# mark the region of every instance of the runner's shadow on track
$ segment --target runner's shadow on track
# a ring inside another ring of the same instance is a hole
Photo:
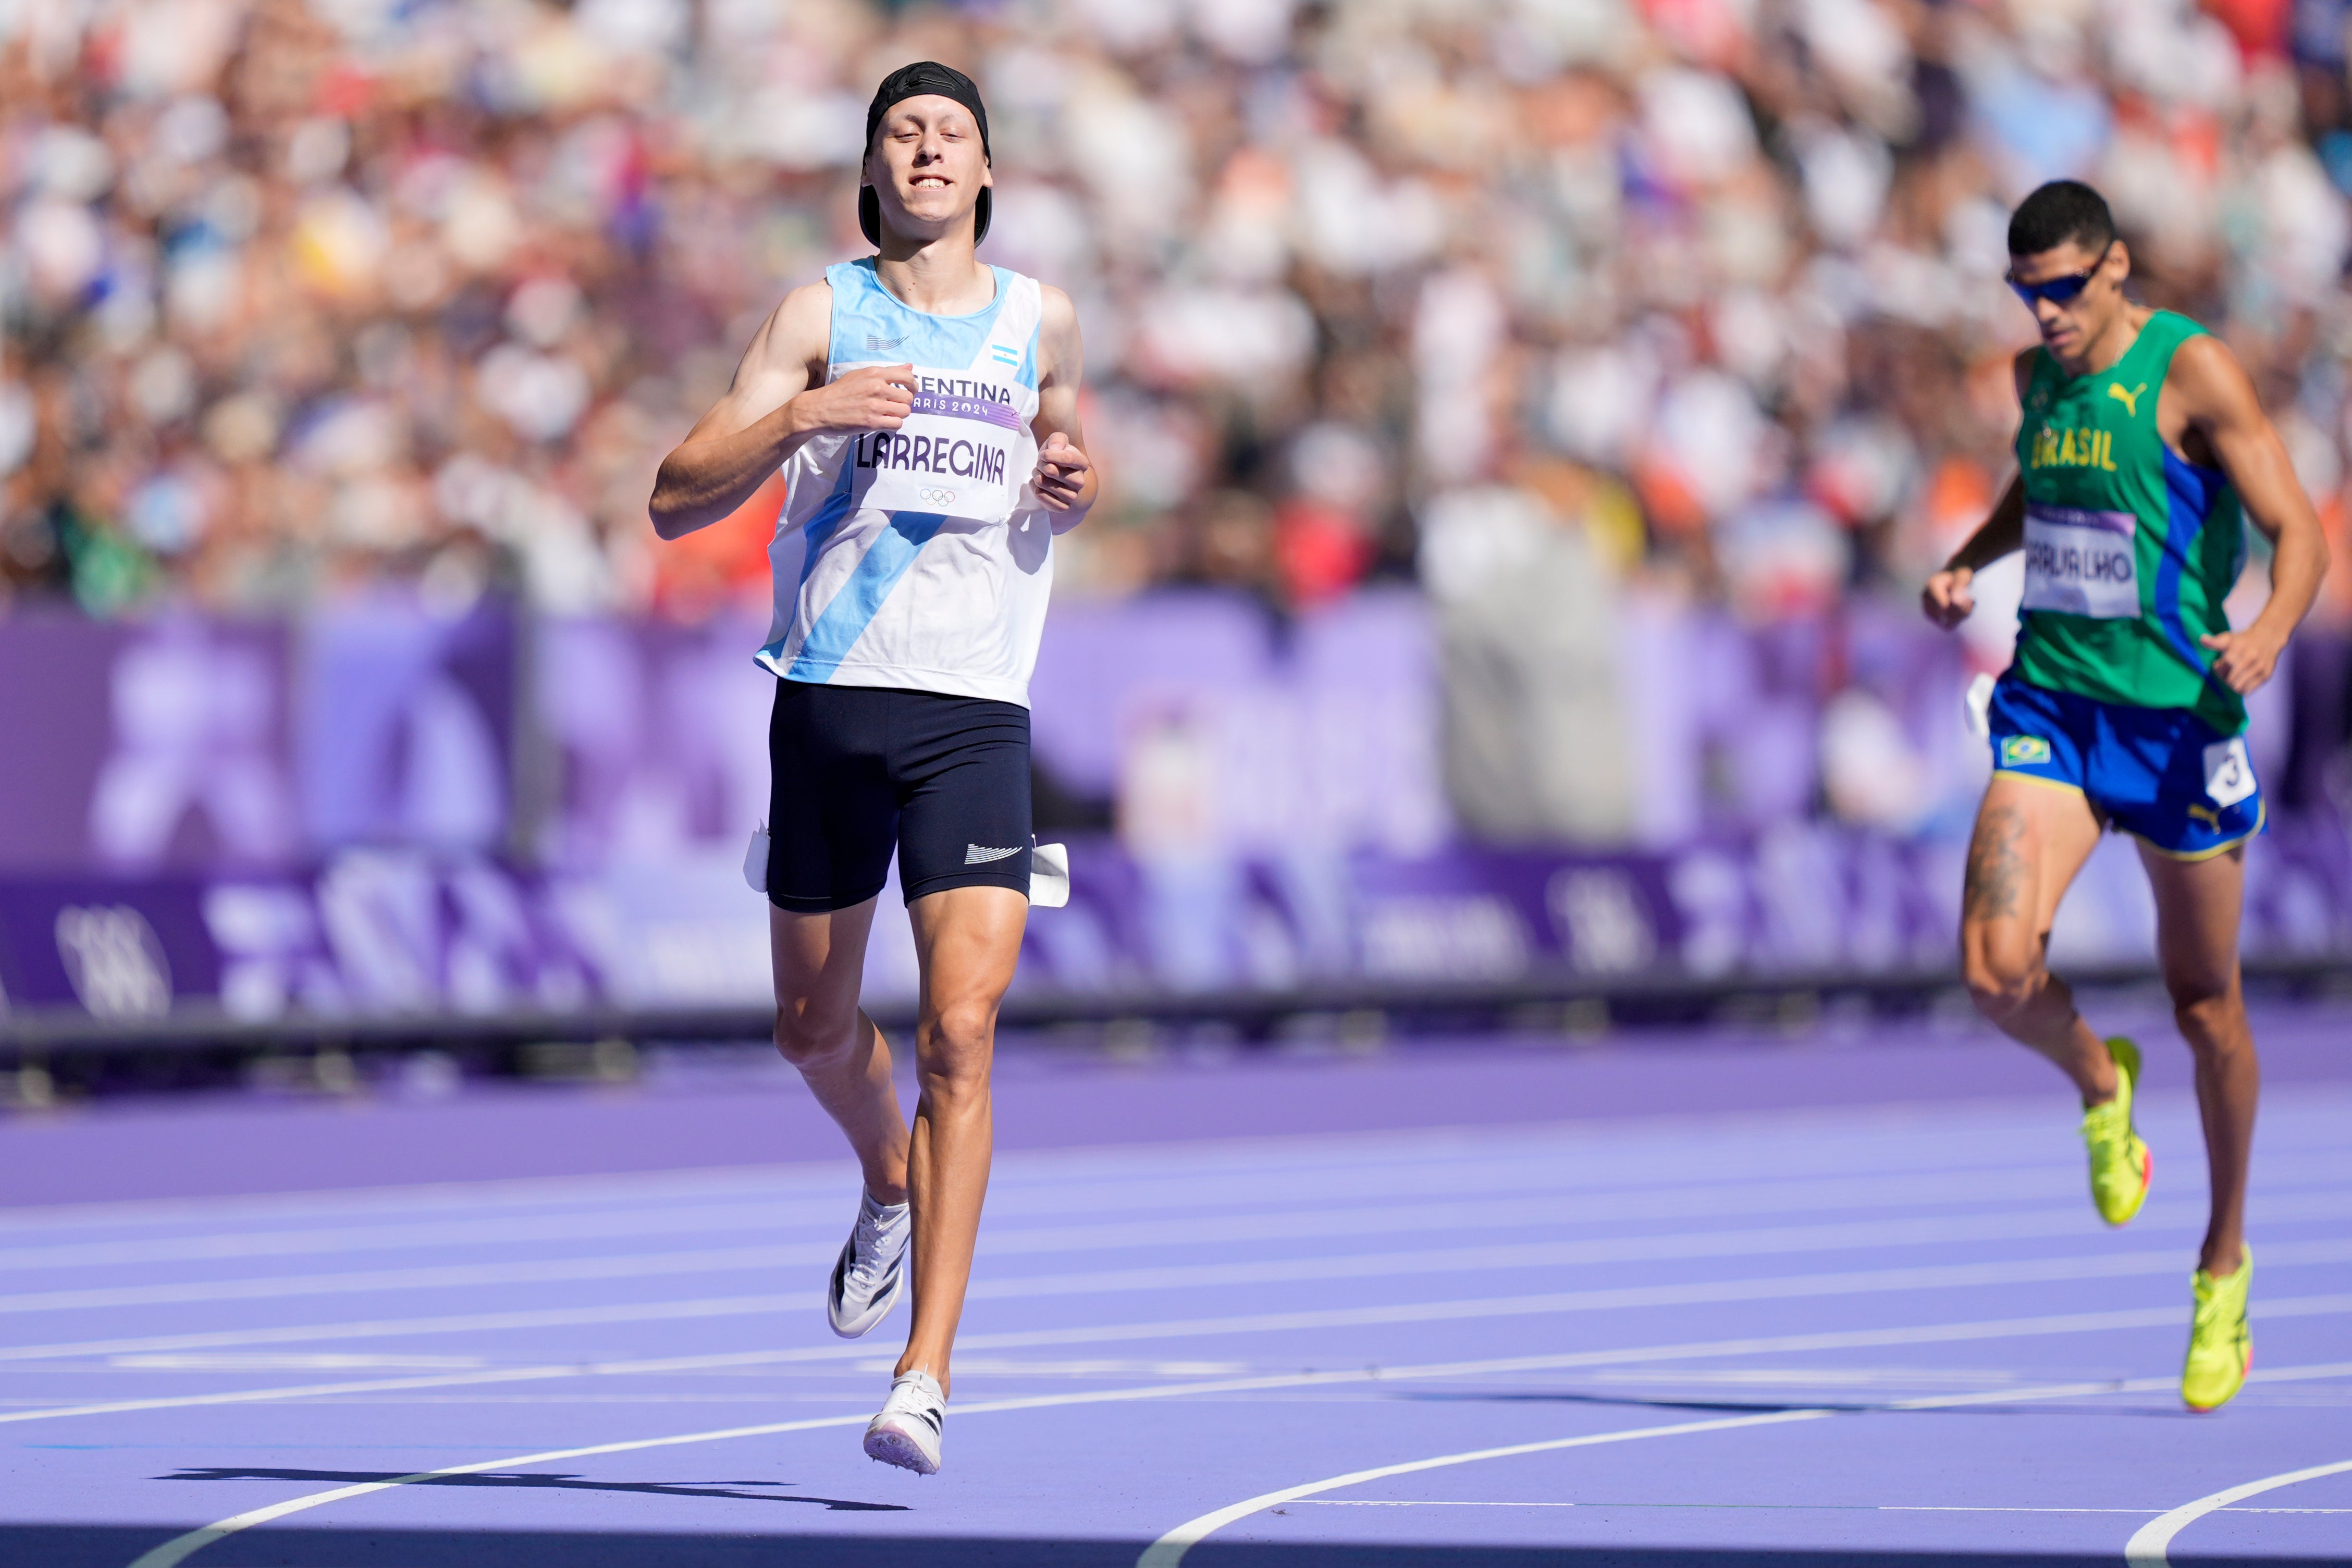
[[[2199,1413],[2179,1408],[2119,1406],[2070,1406],[2044,1404],[1994,1404],[1908,1407],[1898,1405],[1820,1401],[1780,1403],[1661,1398],[1570,1392],[1453,1393],[1422,1390],[1391,1392],[1391,1398],[1408,1402],[1562,1404],[1744,1415],[1764,1415],[1823,1410],[1844,1414],[1942,1416],[2029,1416],[2047,1417],[2083,1416],[2203,1420]]]
[[[581,1490],[677,1497],[713,1498],[818,1505],[834,1511],[908,1511],[905,1505],[870,1502],[730,1489],[747,1487],[773,1488],[790,1483],[758,1481],[686,1483],[590,1481],[574,1475],[487,1472],[437,1477],[408,1484],[424,1486]],[[249,1468],[190,1468],[155,1479],[202,1481],[274,1479],[307,1483],[361,1484],[402,1480],[404,1472],[347,1472],[305,1469]]]
[[[1395,1392],[1391,1397],[1409,1402],[1564,1404],[1755,1415],[1826,1409],[1853,1414],[1885,1408],[1877,1406],[1833,1404],[1825,1402],[1766,1403],[1724,1400],[1676,1399],[1566,1392],[1530,1393],[1527,1392],[1460,1393],[1419,1390]]]

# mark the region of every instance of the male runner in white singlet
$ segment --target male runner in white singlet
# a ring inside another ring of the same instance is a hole
[[[913,1324],[887,1403],[865,1434],[869,1456],[926,1475],[937,1472],[954,1341],[992,1160],[990,1066],[996,1010],[1014,972],[1026,916],[1032,841],[1027,694],[1050,589],[1052,536],[1082,519],[1098,492],[1078,419],[1081,337],[1066,295],[975,258],[992,216],[988,120],[976,86],[958,70],[926,61],[891,73],[869,106],[859,218],[877,251],[788,295],[754,338],[728,392],[663,463],[649,507],[658,533],[671,539],[730,515],[781,464],[789,489],[772,547],[776,618],[758,661],[776,674],[768,877],[778,1045],[856,1149],[866,1185],[856,1222],[828,1282],[828,1320],[844,1338],[864,1334],[888,1312],[912,1267]],[[919,1099],[910,1133],[893,1086],[891,1051],[858,1003],[866,943],[894,849],[919,958]]]

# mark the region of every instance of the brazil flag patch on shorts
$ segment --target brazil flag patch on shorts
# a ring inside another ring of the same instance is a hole
[[[2011,736],[2003,738],[2000,747],[2001,764],[2006,767],[2030,766],[2049,763],[2052,754],[2050,743],[2042,737],[2031,736]]]

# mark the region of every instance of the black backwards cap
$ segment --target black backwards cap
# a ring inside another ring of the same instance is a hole
[[[961,104],[973,114],[982,138],[984,157],[992,162],[987,114],[976,84],[966,74],[936,61],[919,61],[894,70],[882,81],[867,109],[864,143],[869,153],[882,117],[898,103],[917,96],[942,96]],[[869,243],[878,246],[880,238],[878,198],[870,185],[861,185],[858,196],[859,226]],[[985,187],[979,193],[975,213],[974,245],[986,236],[992,214],[992,192]]]

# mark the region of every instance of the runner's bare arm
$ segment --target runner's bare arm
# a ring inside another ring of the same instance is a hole
[[[2021,474],[2011,478],[1986,521],[1928,580],[1922,591],[1922,608],[1929,621],[1948,631],[1965,621],[1974,609],[1971,583],[1976,571],[2023,547],[2023,500]],[[2041,350],[2030,349],[2019,351],[2012,360],[2012,386],[2021,404],[2032,374],[2033,357]]]
[[[2214,674],[2239,694],[2252,692],[2270,679],[2286,642],[2311,606],[2328,567],[2328,554],[2321,524],[2293,468],[2284,443],[2262,409],[2253,384],[2229,350],[2216,338],[2202,335],[2181,343],[2172,361],[2161,396],[2186,417],[2187,430],[2201,436],[2240,498],[2244,515],[2273,545],[2269,602],[2246,629],[2204,636],[2200,642],[2215,652]]]
[[[659,466],[648,510],[658,536],[670,540],[726,517],[743,503],[807,435],[824,429],[898,429],[912,406],[912,366],[860,368],[828,384],[824,380],[829,349],[831,295],[829,285],[819,283],[794,289],[757,332],[727,392],[698,422]]]
[[[1078,401],[1083,377],[1083,350],[1075,307],[1061,289],[1045,286],[1041,291],[1039,408],[1032,425],[1040,444],[1038,467],[1032,483],[1042,504],[1059,515],[1053,521],[1054,533],[1064,533],[1082,521],[1099,494],[1099,475],[1085,451]]]
[[[1966,620],[1975,608],[1971,587],[1975,572],[2022,547],[2024,507],[2021,475],[2013,476],[1987,519],[1953,555],[1944,568],[1930,577],[1922,592],[1923,610],[1930,621],[1948,631]]]

